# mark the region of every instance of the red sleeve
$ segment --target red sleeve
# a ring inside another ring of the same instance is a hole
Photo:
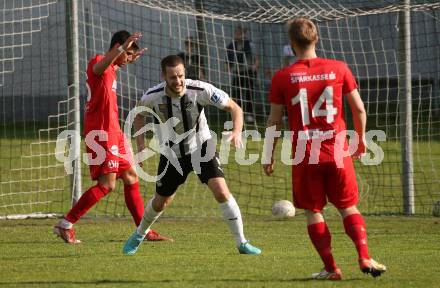
[[[94,61],[94,65],[95,64],[101,61],[104,57],[104,55],[99,54],[97,55],[96,56],[92,61]]]
[[[89,61],[87,69],[87,75],[88,79],[91,79],[97,77],[99,76],[93,73],[93,68],[95,64],[101,60],[102,60],[103,56],[101,55],[97,55]]]
[[[279,72],[277,73],[276,73],[272,79],[269,96],[269,102],[275,104],[285,104],[285,103],[282,90],[282,84],[281,86],[282,80],[281,73]]]
[[[101,61],[104,57],[104,55],[99,54],[89,61],[87,70],[89,74],[88,77],[98,77],[102,76],[106,74],[110,71],[111,65],[106,69],[102,75],[97,75],[93,73],[93,69],[94,65]]]
[[[342,91],[343,95],[347,94],[351,92],[358,87],[355,79],[351,71],[347,65],[345,63],[343,67],[344,71],[343,75],[344,74]]]

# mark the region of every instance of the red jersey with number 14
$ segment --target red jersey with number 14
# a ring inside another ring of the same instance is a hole
[[[119,123],[117,99],[116,91],[117,87],[116,72],[113,65],[111,65],[106,69],[102,75],[95,75],[93,72],[93,66],[105,57],[102,55],[97,55],[88,63],[87,72],[87,84],[88,94],[84,118],[84,129],[85,135],[93,130],[102,130],[107,132],[109,136],[115,134],[121,134],[121,129]]]
[[[305,161],[308,161],[311,154],[311,144],[314,139],[322,138],[320,150],[315,152],[319,153],[319,162],[335,162],[335,136],[340,132],[346,130],[343,109],[343,96],[357,88],[356,82],[350,70],[344,62],[321,58],[314,58],[305,60],[300,60],[276,73],[273,78],[269,98],[271,103],[286,105],[288,114],[290,129],[293,133],[292,143],[294,152],[298,150],[297,143],[303,140],[305,147]],[[348,148],[347,142],[344,136],[344,151]]]

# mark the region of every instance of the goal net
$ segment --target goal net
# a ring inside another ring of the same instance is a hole
[[[403,212],[405,175],[402,163],[402,144],[406,140],[402,130],[408,122],[402,121],[403,49],[399,38],[402,33],[403,11],[410,11],[411,70],[412,170],[416,214],[431,214],[433,203],[440,200],[440,39],[440,4],[435,1],[411,1],[409,6],[400,1],[349,1],[317,0],[313,1],[265,0],[216,1],[208,0],[133,0],[117,1],[78,0],[80,85],[81,107],[86,101],[85,70],[88,60],[98,53],[108,51],[111,34],[119,30],[140,31],[144,34],[139,44],[149,50],[133,65],[129,65],[118,72],[118,96],[121,125],[144,91],[160,81],[160,59],[166,55],[182,53],[187,63],[187,74],[209,82],[229,93],[242,107],[245,113],[245,129],[258,131],[264,139],[265,122],[269,111],[267,96],[271,78],[275,71],[294,61],[288,50],[285,22],[296,16],[309,17],[317,23],[319,31],[318,56],[344,60],[354,72],[368,115],[368,130],[383,130],[387,136],[385,141],[373,139],[383,152],[383,161],[378,165],[356,164],[362,212],[377,214],[398,214]],[[55,142],[60,132],[73,128],[73,99],[68,92],[68,76],[66,53],[67,17],[65,1],[12,0],[0,2],[4,12],[0,14],[0,107],[2,111],[0,147],[0,217],[38,213],[66,213],[72,202],[71,176],[66,174],[63,164],[55,160]],[[281,145],[276,153],[278,160],[274,177],[265,177],[261,165],[263,142],[253,140],[248,136],[245,151],[231,148],[224,170],[228,185],[245,215],[268,215],[273,201],[291,198],[291,167],[279,160]],[[192,174],[186,184],[179,188],[168,216],[211,216],[219,214],[211,192]],[[127,216],[122,186],[120,182],[118,187],[94,208],[90,215]],[[206,112],[211,129],[220,134],[229,118],[226,112],[208,108]],[[242,60],[229,51],[240,36],[246,52]],[[140,181],[144,199],[154,194],[155,183]],[[82,164],[83,191],[92,185],[87,166]],[[158,157],[153,157],[143,168],[151,175],[155,175]],[[250,165],[240,165],[236,159],[250,161],[257,155],[259,160]],[[351,127],[351,112],[346,112],[347,124]]]

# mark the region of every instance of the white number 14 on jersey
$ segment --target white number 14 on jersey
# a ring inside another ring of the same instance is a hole
[[[329,124],[334,122],[334,117],[337,113],[337,108],[334,108],[333,103],[333,86],[327,86],[313,107],[311,116],[314,118],[320,116],[325,116],[326,120]],[[295,97],[290,100],[292,105],[300,104],[303,125],[310,125],[310,120],[309,109],[307,95],[307,88],[301,88],[298,93]],[[324,102],[325,102],[325,109],[320,109]]]

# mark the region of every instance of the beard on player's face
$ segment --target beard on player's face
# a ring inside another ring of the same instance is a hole
[[[166,67],[166,70],[163,76],[165,81],[166,81],[167,87],[169,89],[173,92],[177,94],[181,93],[184,89],[185,85],[185,71],[183,65],[177,65],[179,66],[171,67]]]

